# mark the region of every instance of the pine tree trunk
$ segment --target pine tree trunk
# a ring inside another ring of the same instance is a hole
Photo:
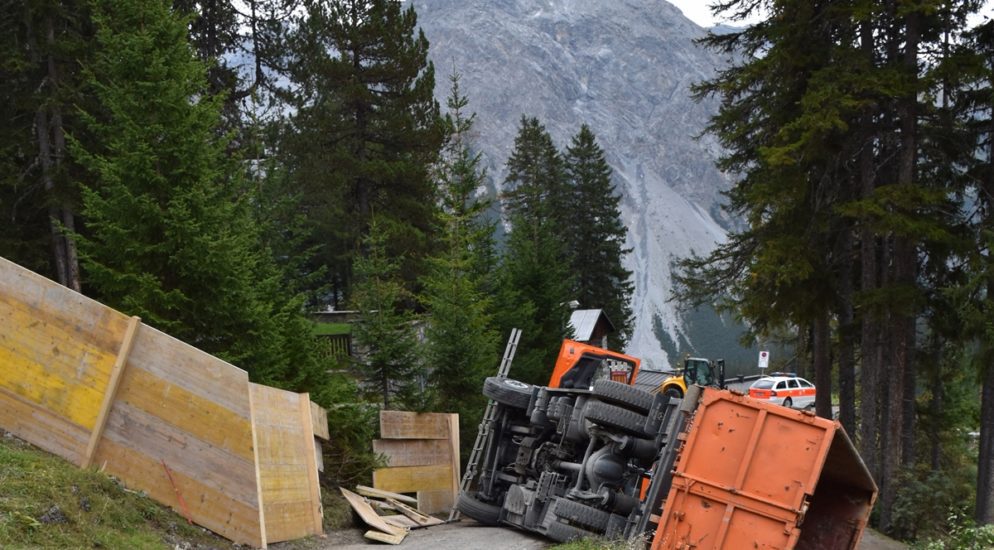
[[[817,389],[816,396],[816,414],[821,417],[831,419],[832,417],[831,348],[829,313],[827,310],[815,316],[813,327],[813,344],[812,348],[815,384]]]
[[[932,381],[930,386],[931,392],[931,398],[929,403],[930,419],[931,419],[928,432],[930,444],[930,468],[934,473],[941,468],[942,445],[940,435],[940,425],[939,420],[944,408],[944,378],[940,366],[941,353],[937,347],[933,357]]]
[[[854,355],[853,326],[853,277],[848,260],[852,249],[852,235],[850,227],[846,227],[841,245],[842,250],[843,266],[840,270],[838,287],[839,297],[838,315],[839,325],[838,331],[839,343],[838,369],[839,387],[839,419],[848,434],[856,434],[855,405],[855,378]]]
[[[887,422],[885,426],[886,444],[882,449],[882,478],[884,482],[880,492],[881,529],[889,533],[894,533],[893,512],[896,501],[900,469],[904,460],[906,379],[912,375],[913,366],[914,324],[914,312],[908,309],[908,304],[891,304],[893,315],[892,326],[894,363],[888,377]],[[901,127],[897,185],[906,189],[915,185],[914,174],[916,163],[916,109],[917,97],[913,91],[898,101],[897,111]],[[894,283],[898,288],[909,290],[915,286],[916,250],[910,235],[895,235],[893,250]],[[913,11],[905,16],[905,44],[902,59],[906,77],[912,82],[917,82],[917,54],[919,37],[918,14]]]
[[[861,332],[860,345],[861,364],[860,373],[861,387],[859,445],[861,455],[871,475],[880,485],[879,456],[879,446],[880,412],[877,399],[880,392],[879,388],[880,354],[879,313],[863,305],[860,317]],[[863,220],[860,229],[860,291],[865,294],[878,289],[877,237],[868,220]],[[875,188],[874,157],[875,132],[871,129],[864,138],[858,160],[861,198],[868,200],[873,196]],[[874,43],[872,23],[866,20],[860,30],[861,49],[871,65],[874,55]],[[873,121],[872,112],[863,114],[861,126],[868,130],[872,128]]]

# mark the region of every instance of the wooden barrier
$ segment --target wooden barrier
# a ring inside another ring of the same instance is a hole
[[[202,525],[238,543],[256,546],[322,532],[314,436],[328,438],[326,413],[306,396],[250,383],[246,372],[64,287],[0,258],[0,426],[29,442],[81,466],[97,466]]]
[[[373,452],[384,455],[390,467],[374,470],[374,488],[399,493],[417,493],[418,511],[428,514],[446,512],[452,508],[457,497],[460,477],[458,415],[443,413],[418,413],[399,411],[380,411],[380,430],[382,439],[373,441]]]

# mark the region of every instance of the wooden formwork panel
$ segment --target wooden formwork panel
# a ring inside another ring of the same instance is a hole
[[[250,388],[257,445],[258,469],[267,538],[270,543],[323,533],[322,517],[315,452],[314,429],[312,425],[312,408],[307,394],[299,394],[251,383]]]
[[[398,493],[417,493],[418,511],[428,514],[445,512],[451,509],[457,496],[460,477],[458,415],[447,413],[418,413],[402,411],[380,411],[381,439],[373,442],[373,450],[386,459],[388,467],[375,470],[373,478],[375,488]]]
[[[93,429],[100,411],[103,397],[128,323],[128,317],[12,263],[0,258],[0,331],[0,388],[21,399],[88,431]],[[73,448],[75,444],[72,438],[61,442],[48,441],[49,448]],[[31,431],[19,434],[34,444]]]
[[[247,373],[163,333],[143,325],[137,333],[93,463],[120,477],[127,486],[143,489],[196,522],[236,542],[264,546],[266,542],[257,480]],[[172,488],[166,468],[177,478],[185,478],[184,487]],[[111,449],[124,452],[106,452],[104,448],[109,442]]]

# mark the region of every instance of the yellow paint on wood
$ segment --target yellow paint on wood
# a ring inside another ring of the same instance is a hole
[[[87,429],[94,427],[117,352],[116,348],[97,347],[90,339],[93,333],[71,330],[45,312],[0,299],[0,325],[5,328],[0,334],[0,386]],[[118,323],[118,318],[106,315],[107,326],[101,328],[102,332],[118,331],[118,339],[123,334],[126,325]]]
[[[168,382],[143,369],[140,365],[133,365],[124,373],[118,393],[118,402],[126,404],[155,416],[182,431],[210,444],[226,450],[249,461],[254,461],[250,419],[192,392]],[[245,400],[249,399],[246,391]]]
[[[449,439],[449,425],[448,414],[442,413],[418,413],[403,411],[380,411],[380,424],[381,438],[386,439]]]
[[[0,427],[44,450],[60,456],[73,463],[78,463],[84,452],[88,436],[87,430],[0,387]]]
[[[83,457],[80,463],[81,467],[86,468],[90,466],[93,455],[100,440],[109,414],[118,390],[127,359],[133,344],[135,335],[141,322],[139,317],[135,316],[130,319],[126,330],[104,393],[102,404]]]
[[[388,468],[374,470],[374,488],[401,493],[443,489],[452,491],[452,474],[450,465],[433,465],[431,466],[419,466]]]

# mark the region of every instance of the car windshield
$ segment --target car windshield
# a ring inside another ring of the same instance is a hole
[[[752,388],[761,389],[768,389],[772,388],[774,384],[774,380],[760,380],[755,382],[752,386]]]

